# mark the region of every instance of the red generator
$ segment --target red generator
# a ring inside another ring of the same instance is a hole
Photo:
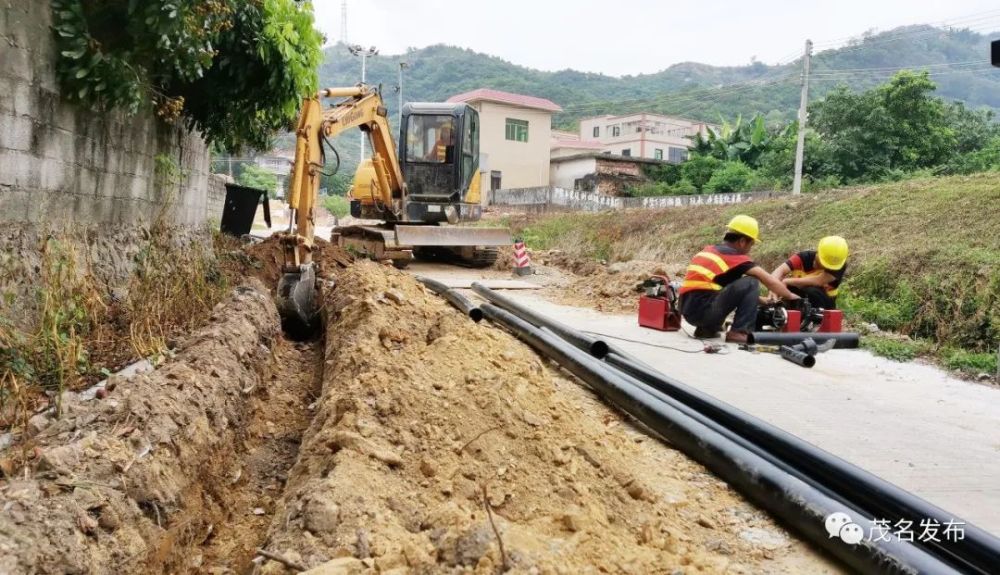
[[[663,331],[679,331],[681,324],[680,312],[677,308],[677,296],[676,291],[667,277],[656,275],[651,277],[643,282],[642,287],[644,294],[640,298],[639,304],[638,321],[640,326]]]

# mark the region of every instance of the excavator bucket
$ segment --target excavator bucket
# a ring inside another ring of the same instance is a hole
[[[436,225],[397,225],[395,229],[397,243],[402,246],[410,246],[414,247],[429,246],[453,247],[468,246],[496,246],[511,245],[511,236],[509,230],[502,228],[459,227]]]
[[[312,263],[301,266],[300,271],[284,273],[280,279],[277,288],[277,305],[284,331],[292,337],[298,339],[307,339],[316,333],[320,324],[319,311],[316,304],[316,288],[315,269]]]

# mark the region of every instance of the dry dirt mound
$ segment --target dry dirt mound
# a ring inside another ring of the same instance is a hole
[[[253,264],[249,270],[251,274],[259,278],[269,287],[274,288],[282,274],[282,268],[283,256],[281,246],[277,236],[272,235],[261,242],[248,246],[245,251],[253,259]],[[353,256],[342,248],[318,237],[314,238],[315,246],[313,257],[317,265],[317,274],[321,277],[330,277],[335,274],[337,270],[347,266],[354,260]]]
[[[34,439],[34,457],[28,469],[0,482],[0,573],[117,573],[174,572],[189,562],[188,551],[201,542],[224,515],[214,494],[231,470],[228,456],[235,451],[246,420],[246,393],[266,379],[273,340],[279,335],[276,309],[259,281],[235,290],[232,298],[216,307],[209,326],[188,337],[177,357],[156,371],[109,384],[110,394],[100,401],[65,404],[62,418],[42,429]]]
[[[326,573],[380,572],[407,573],[496,573],[504,563],[518,573],[628,573],[805,571],[822,572],[829,568],[788,538],[781,529],[684,456],[635,431],[617,415],[509,335],[485,323],[474,324],[397,270],[369,262],[358,262],[340,274],[329,304],[323,391],[282,500],[278,502],[265,547],[288,563]],[[290,571],[273,560],[262,569],[266,574]]]
[[[569,277],[549,290],[554,301],[568,305],[589,307],[608,313],[635,313],[642,290],[640,285],[652,275],[664,275],[671,279],[683,278],[684,266],[668,265],[659,262],[636,260],[607,264],[593,260],[571,256],[557,250],[540,253],[537,261],[543,265],[552,266],[569,273]]]

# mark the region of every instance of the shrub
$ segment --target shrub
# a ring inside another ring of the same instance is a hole
[[[323,197],[323,205],[330,213],[338,217],[343,217],[349,214],[349,201],[346,197],[337,195]]]
[[[672,195],[694,195],[699,193],[698,188],[687,179],[681,179],[671,187],[671,191]]]
[[[708,156],[693,156],[681,165],[681,171],[683,178],[695,186],[698,190],[702,190],[711,178],[715,170],[719,167],[722,162],[714,157]]]
[[[735,161],[728,161],[723,163],[720,167],[713,172],[710,178],[703,188],[706,191],[717,193],[725,193],[749,191],[754,177],[753,171],[747,166],[741,162]]]

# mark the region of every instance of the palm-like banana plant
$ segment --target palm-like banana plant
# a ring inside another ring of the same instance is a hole
[[[728,161],[740,161],[752,167],[757,167],[762,154],[770,146],[774,139],[784,136],[784,130],[773,132],[768,130],[763,115],[757,114],[748,122],[744,122],[740,114],[732,125],[726,119],[722,119],[719,131],[710,128],[705,138],[700,132],[692,138],[693,143],[692,152],[697,155],[705,155]]]

